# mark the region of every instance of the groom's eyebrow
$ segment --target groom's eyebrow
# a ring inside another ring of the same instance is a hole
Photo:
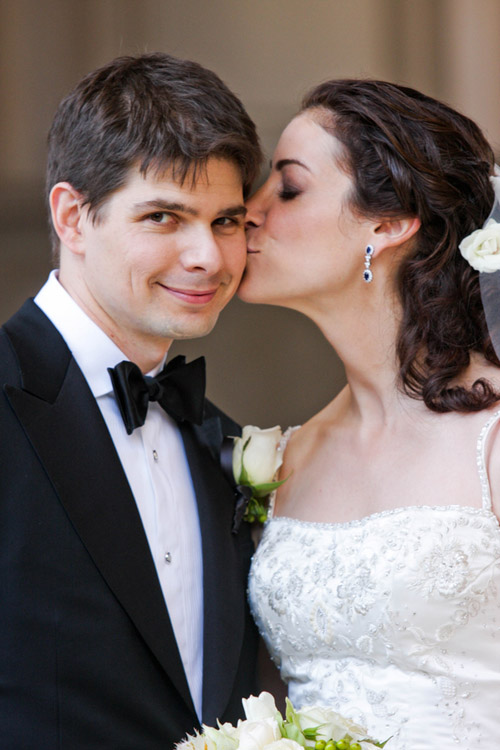
[[[302,167],[308,171],[310,170],[304,163],[296,159],[281,159],[276,163],[275,168],[277,171],[281,171],[285,167],[289,165],[296,165]],[[272,163],[271,166],[272,168]]]

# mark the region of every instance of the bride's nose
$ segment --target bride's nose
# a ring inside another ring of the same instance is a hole
[[[265,185],[262,185],[246,202],[246,206],[247,210],[245,226],[247,228],[260,226],[264,220],[266,211],[264,197],[265,199]]]

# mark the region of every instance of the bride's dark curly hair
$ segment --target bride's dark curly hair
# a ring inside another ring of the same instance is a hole
[[[487,380],[479,379],[469,388],[451,385],[468,367],[472,352],[478,352],[498,367],[500,363],[492,346],[481,301],[478,274],[461,256],[457,246],[465,236],[482,226],[490,212],[494,201],[494,192],[488,176],[493,174],[494,154],[478,126],[472,121],[444,104],[410,88],[386,82],[370,80],[333,80],[319,85],[304,98],[302,110],[319,108],[317,121],[344,145],[340,165],[354,180],[349,206],[356,213],[369,218],[418,216],[422,224],[398,270],[397,284],[403,312],[397,343],[402,388],[410,396],[423,400],[427,407],[437,412],[482,410],[497,401],[500,396]]]

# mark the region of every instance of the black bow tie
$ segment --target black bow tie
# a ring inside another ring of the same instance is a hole
[[[117,402],[128,434],[132,433],[135,428],[144,425],[150,401],[157,401],[168,414],[178,421],[188,421],[201,424],[203,417],[205,382],[205,358],[201,357],[187,364],[184,356],[176,356],[156,377],[144,376],[138,366],[131,362],[125,360],[113,368],[108,368]]]

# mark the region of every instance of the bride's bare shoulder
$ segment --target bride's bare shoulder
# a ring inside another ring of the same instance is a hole
[[[347,406],[347,393],[345,388],[328,404],[319,412],[298,428],[291,428],[287,440],[286,454],[288,461],[297,460],[300,456],[301,460],[306,460],[309,452],[315,450],[318,443],[324,441],[334,427],[341,422]]]
[[[495,406],[489,409],[490,416],[488,420],[489,426],[487,440],[483,440],[485,466],[490,487],[492,509],[500,520],[500,420],[498,416],[500,413],[500,401]]]

